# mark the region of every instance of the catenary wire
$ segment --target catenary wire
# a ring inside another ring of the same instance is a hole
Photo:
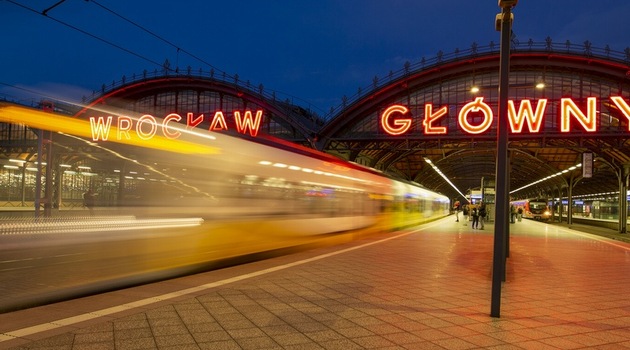
[[[186,54],[216,71],[222,73],[225,77],[234,78],[235,76],[225,72],[225,71],[218,68],[196,55],[182,48],[176,44],[168,40],[128,18],[105,6],[95,0],[84,0],[87,2],[91,2],[104,10],[134,26],[152,36],[176,49],[178,53],[181,52]],[[311,102],[295,96],[286,92],[275,90],[274,91],[283,95],[288,96],[295,100],[299,100],[304,102],[311,106],[312,106]],[[317,107],[313,106],[319,110],[323,112],[323,110]]]
[[[111,9],[105,6],[94,0],[86,0],[87,2],[91,2],[104,10],[125,21],[147,33],[154,37],[171,46],[177,49],[178,52],[182,52],[186,54],[204,64],[218,71],[224,72],[201,58],[186,50],[148,29],[127,18]]]
[[[47,12],[64,1],[60,1],[51,7],[41,12],[12,0],[6,0],[7,2],[31,12],[44,16],[56,22],[90,37],[144,60],[169,71],[175,72],[176,70],[140,54],[93,34],[86,31],[75,26],[55,18],[48,15]],[[235,77],[222,70],[216,68],[212,65],[204,60],[186,50],[184,50],[167,40],[148,30],[120,15],[93,0],[92,1],[97,5],[148,33],[157,38],[174,47],[179,51],[181,51],[207,65],[216,71],[223,73],[227,77]],[[292,98],[301,100],[311,105],[311,102],[302,99],[287,93],[275,90],[275,92],[288,96]]]
[[[22,8],[31,12],[41,15],[54,21],[88,36],[121,50],[158,66],[163,67],[163,65],[147,57],[130,50],[101,37],[97,36],[75,26],[50,16],[44,13],[38,11],[32,8],[16,2],[13,0],[5,0],[14,5]],[[172,70],[172,69],[165,67],[163,68]]]

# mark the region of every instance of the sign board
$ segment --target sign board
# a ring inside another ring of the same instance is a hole
[[[404,105],[393,105],[385,109],[380,116],[380,125],[385,132],[393,136],[403,135],[414,129],[419,129],[426,135],[446,135],[449,131],[447,124],[441,121],[449,117],[449,105],[437,107],[430,103],[426,103],[424,107],[424,115],[420,126],[412,127],[412,114],[422,114],[422,107],[417,108],[414,112]],[[570,132],[576,127],[587,133],[597,133],[597,120],[599,113],[597,109],[598,97],[587,97],[585,106],[581,106],[570,98],[560,98],[559,124],[557,123],[560,132],[566,133]],[[510,131],[516,134],[525,132],[540,133],[548,106],[548,99],[539,99],[535,101],[525,99],[520,101],[508,100],[508,119]],[[456,116],[459,129],[471,135],[484,133],[492,127],[494,116],[491,106],[486,103],[482,97],[478,97],[474,100],[464,105]],[[610,101],[630,122],[630,104],[620,96],[610,96]],[[478,118],[469,118],[476,115]]]
[[[189,131],[199,125],[206,119],[209,123],[208,131],[213,131],[228,130],[228,125],[223,111],[216,111],[213,117],[209,118],[205,118],[203,114],[196,116],[190,112],[186,114],[186,123],[183,127],[180,123],[184,118],[180,115],[176,113],[172,113],[160,120],[148,114],[143,115],[138,118],[132,118],[128,116],[110,116],[89,117],[93,141],[107,141],[112,134],[117,140],[127,139],[128,140],[137,137],[142,140],[148,140],[152,138],[158,133],[169,139],[177,139],[185,129]],[[235,109],[233,116],[237,131],[242,134],[249,134],[254,137],[258,134],[262,122],[263,114],[263,110],[257,110],[254,112],[250,110],[240,111]]]
[[[582,168],[582,176],[585,178],[591,178],[593,173],[593,153],[583,153]]]

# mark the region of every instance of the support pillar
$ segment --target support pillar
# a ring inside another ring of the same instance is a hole
[[[43,139],[44,135],[44,130],[40,129],[37,132],[38,143],[37,146],[37,170],[35,187],[34,208],[34,217],[38,219],[40,215],[41,193],[41,182],[43,167],[42,168],[43,158],[42,152],[43,154],[44,143]]]
[[[508,157],[507,166],[508,170],[506,176],[506,180],[508,187],[506,191],[508,197],[507,202],[508,214],[507,214],[511,221],[510,205],[509,204],[511,199],[509,193],[509,185],[511,181],[512,161],[511,163],[512,157],[512,152],[508,151]],[[510,258],[510,225],[506,219],[505,222],[505,259]],[[506,280],[506,272],[504,269],[503,282],[507,281]]]
[[[558,222],[561,223],[563,222],[563,213],[562,194],[562,189],[559,185],[557,189],[558,191]]]
[[[567,192],[568,203],[567,216],[567,222],[568,226],[573,224],[572,219],[573,209],[572,196],[572,192],[574,184],[574,179],[572,175],[569,180],[569,184]]]
[[[627,233],[628,205],[627,199],[628,179],[630,171],[630,164],[626,164],[620,169],[619,186],[619,214],[618,218],[619,222],[618,229],[619,227],[619,233],[623,234]]]
[[[53,144],[52,135],[54,134],[50,131],[47,131],[46,134],[45,145],[46,143],[46,172],[44,193],[45,197],[44,204],[44,217],[52,217],[53,195],[54,190],[53,185],[53,170],[55,166],[53,163],[53,152],[52,148]]]
[[[497,137],[496,193],[495,198],[496,217],[494,235],[491,307],[491,317],[500,317],[501,289],[505,277],[506,253],[506,229],[508,224],[509,206],[508,157],[508,128],[507,107],[509,80],[510,48],[512,21],[511,8],[516,5],[517,0],[499,0],[499,5],[502,9],[501,13],[497,15],[495,24],[501,32],[500,51],[499,100],[499,111],[497,119],[498,128]]]
[[[551,209],[552,214],[550,220],[551,222],[555,222],[556,220],[556,215],[559,215],[558,208],[558,201],[555,199],[560,197],[556,196],[556,191],[553,187],[550,191],[552,198],[552,204],[550,209]]]

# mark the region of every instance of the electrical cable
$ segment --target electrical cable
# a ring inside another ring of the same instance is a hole
[[[154,37],[176,49],[178,54],[180,51],[195,59],[211,68],[217,72],[224,74],[225,77],[234,78],[235,76],[227,73],[224,71],[214,66],[203,59],[192,53],[184,49],[172,42],[168,40],[148,29],[138,24],[132,20],[101,4],[95,0],[84,0],[87,2],[91,2],[104,10],[117,17],[138,28]],[[313,103],[287,93],[275,90],[279,93],[283,95],[289,96],[293,99],[300,100],[310,105]],[[317,107],[315,107],[321,111],[324,111]]]
[[[107,7],[94,0],[85,0],[85,1],[93,3],[99,7],[119,18],[125,21],[149,34],[154,37],[171,46],[177,49],[178,52],[182,52],[210,67],[218,71],[223,72],[223,71],[215,67],[201,58],[184,49],[183,49],[174,43],[162,37],[148,29],[127,18]]]
[[[5,0],[14,5],[50,19],[58,23],[77,31],[90,37],[114,47],[130,54],[144,60],[166,69],[172,70],[172,69],[165,67],[161,64],[147,57],[132,51],[110,41],[90,33],[77,27],[63,21],[57,19],[46,14],[47,13],[40,12],[34,9],[16,2],[13,0]]]
[[[9,3],[34,13],[41,15],[67,27],[77,31],[83,34],[144,60],[164,69],[170,71],[175,72],[177,68],[175,69],[166,66],[160,63],[126,48],[77,27],[48,15],[47,12],[64,2],[66,0],[61,0],[54,5],[41,12],[25,5],[20,4],[14,0],[5,0]],[[92,2],[96,5],[125,21],[133,25],[176,49],[178,53],[180,51],[210,67],[217,72],[222,73],[225,77],[234,78],[236,77],[222,70],[215,67],[201,58],[184,49],[164,38],[119,14],[94,0],[84,0],[87,2]],[[311,105],[311,103],[284,92],[276,91],[277,92],[305,102]]]
[[[66,1],[64,0],[60,0],[55,4],[48,8],[42,11],[42,14],[46,16],[49,11],[58,6],[64,2]]]

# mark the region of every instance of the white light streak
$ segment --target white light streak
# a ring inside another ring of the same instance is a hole
[[[426,158],[424,158],[427,163],[430,164],[433,169],[454,189],[463,197],[467,199],[466,195],[463,194],[450,180],[446,175],[442,173],[440,169],[432,163],[430,159]]]
[[[567,169],[560,171],[556,173],[540,179],[531,183],[514,190],[510,192],[510,194],[514,193],[534,185],[552,178],[554,177],[564,175],[562,174],[567,173],[581,167],[583,165],[580,163]]]

